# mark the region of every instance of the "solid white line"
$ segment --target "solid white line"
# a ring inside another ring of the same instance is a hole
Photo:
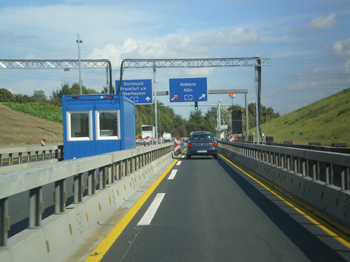
[[[176,169],[172,170],[172,171],[169,177],[168,176],[168,180],[173,180],[177,172],[177,170]]]
[[[149,225],[161,203],[165,195],[165,193],[158,193],[150,206],[147,210],[144,215],[141,219],[137,225]]]
[[[176,165],[180,165],[182,161],[178,161]]]

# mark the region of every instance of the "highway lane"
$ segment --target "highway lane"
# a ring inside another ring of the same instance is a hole
[[[350,261],[350,245],[346,242],[340,242],[333,234],[322,229],[322,225],[317,225],[301,211],[294,208],[273,192],[256,180],[237,168],[220,156],[217,161],[209,157],[195,157],[191,159],[180,159],[181,163],[172,167],[135,215],[131,216],[130,220],[121,221],[115,228],[126,226],[109,249],[105,241],[111,241],[113,234],[109,234],[97,249],[92,252],[87,261]],[[149,218],[150,224],[140,222],[155,199],[158,199],[159,207],[154,209],[154,217]]]

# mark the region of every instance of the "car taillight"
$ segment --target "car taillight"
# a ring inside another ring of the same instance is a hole
[[[186,145],[189,147],[193,147],[193,146],[190,142]]]
[[[214,147],[218,146],[217,145],[216,141],[215,143],[214,141],[211,146]]]

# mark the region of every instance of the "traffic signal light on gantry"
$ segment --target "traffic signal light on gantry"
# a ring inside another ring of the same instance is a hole
[[[198,110],[198,101],[195,101],[195,110]]]

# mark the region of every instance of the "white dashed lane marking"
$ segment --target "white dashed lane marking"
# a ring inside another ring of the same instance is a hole
[[[139,226],[144,225],[150,225],[151,222],[161,203],[165,195],[165,193],[158,193],[150,206],[147,210],[146,212],[137,225]]]
[[[177,172],[176,168],[174,171],[173,169],[169,177],[168,176],[168,180],[173,180]]]

